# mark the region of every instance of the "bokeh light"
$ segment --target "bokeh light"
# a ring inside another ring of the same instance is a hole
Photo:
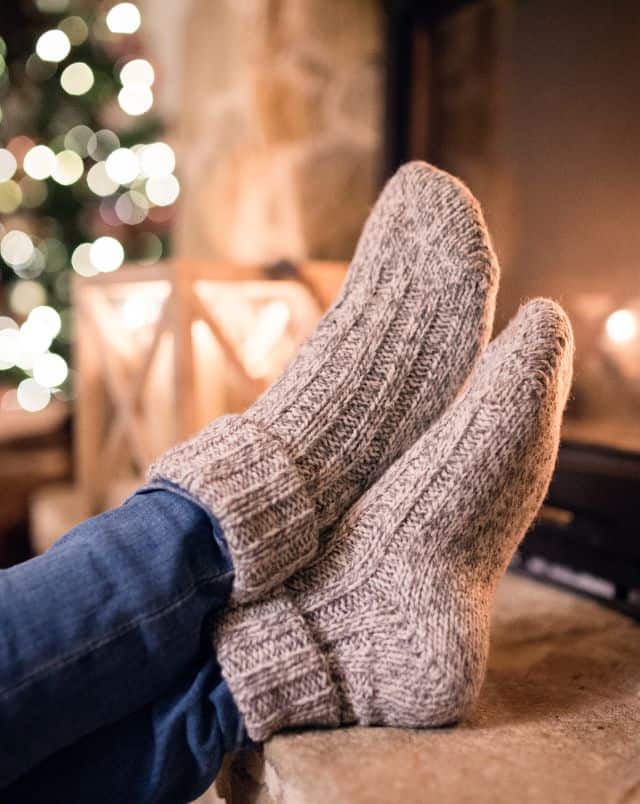
[[[152,178],[148,179],[145,185],[145,190],[148,197],[151,202],[159,206],[168,206],[175,202],[179,195],[180,191],[180,186],[177,178],[173,175]]]
[[[58,27],[66,34],[72,45],[76,46],[81,44],[87,39],[89,31],[86,23],[80,16],[70,16],[61,21]]]
[[[9,296],[9,303],[12,310],[17,314],[21,316],[27,316],[33,308],[45,304],[46,300],[46,293],[43,287],[40,283],[29,280],[19,280],[12,287]]]
[[[127,148],[118,148],[107,157],[105,165],[106,173],[111,180],[120,184],[127,184],[135,180],[139,173],[139,162],[134,152]]]
[[[0,254],[5,262],[12,267],[16,267],[28,263],[34,252],[34,245],[29,235],[19,230],[11,230],[5,234],[0,243]]]
[[[120,221],[129,225],[136,225],[142,223],[147,216],[149,207],[148,201],[145,195],[134,190],[131,190],[121,195],[117,200],[115,206],[115,212]]]
[[[62,31],[57,29],[47,31],[40,36],[36,44],[36,52],[40,59],[47,62],[60,62],[64,60],[70,52],[71,46],[68,36]]]
[[[23,200],[23,195],[21,187],[13,180],[0,182],[0,213],[7,214],[13,213],[21,204]]]
[[[46,238],[39,243],[39,248],[46,257],[47,271],[55,273],[66,268],[69,262],[67,248],[61,241],[56,238]]]
[[[23,161],[27,153],[35,144],[32,139],[24,135],[17,135],[11,139],[7,145],[7,149],[11,152],[19,163]]]
[[[32,279],[36,278],[44,271],[46,263],[43,253],[38,249],[34,248],[30,258],[24,263],[12,267],[17,276],[23,279]]]
[[[45,201],[48,193],[46,183],[43,181],[35,180],[28,176],[24,176],[19,183],[22,194],[22,205],[29,209],[37,207]]]
[[[140,161],[141,171],[143,175],[149,178],[159,178],[170,175],[174,170],[176,163],[175,154],[172,148],[167,144],[163,142],[156,142],[143,147],[140,153]]]
[[[90,90],[94,83],[94,75],[90,66],[83,62],[76,62],[67,66],[61,74],[60,81],[62,87],[68,94],[76,96],[84,94]]]
[[[45,13],[61,13],[65,11],[69,4],[69,0],[36,0],[36,5],[39,10]]]
[[[17,161],[12,153],[8,150],[4,148],[0,148],[0,182],[10,181],[13,177],[17,168]]]
[[[147,264],[152,264],[158,261],[162,257],[163,251],[162,241],[157,235],[151,232],[145,232],[140,237],[140,247],[141,251],[140,262]]]
[[[31,355],[34,357],[47,351],[51,344],[52,338],[46,328],[39,325],[37,321],[28,318],[21,326],[19,330],[19,342],[22,351]]]
[[[122,88],[118,94],[118,102],[123,111],[130,116],[138,116],[143,114],[151,108],[153,104],[153,93],[149,87],[141,84],[127,84]]]
[[[51,397],[49,389],[43,387],[33,379],[29,378],[24,380],[18,385],[17,392],[17,400],[21,408],[29,412],[37,412],[42,410],[49,404]]]
[[[112,180],[107,173],[105,162],[101,161],[91,167],[87,174],[87,183],[92,192],[99,196],[104,197],[111,195],[118,189],[119,183]]]
[[[120,141],[117,135],[112,131],[108,129],[102,129],[97,132],[90,138],[87,146],[88,154],[96,161],[104,160],[114,151],[120,147]]]
[[[89,155],[89,145],[94,135],[93,131],[86,125],[76,125],[64,136],[64,145],[66,149],[74,151],[84,158]]]
[[[615,344],[626,344],[634,339],[639,328],[639,323],[636,316],[632,310],[624,309],[619,309],[610,314],[606,321],[605,328],[608,336]]]
[[[90,249],[90,258],[91,262],[96,269],[101,272],[112,272],[118,269],[122,264],[124,260],[124,250],[121,244],[116,238],[108,236],[102,236],[95,240]]]
[[[15,366],[19,358],[20,351],[19,334],[17,324],[15,328],[5,327],[0,330],[0,369],[5,370]]]
[[[24,171],[33,179],[42,180],[48,178],[53,171],[56,165],[56,159],[55,155],[51,149],[44,145],[37,145],[28,150],[24,157],[23,166]]]
[[[133,3],[127,2],[123,2],[115,5],[108,11],[106,18],[106,23],[111,33],[130,34],[135,33],[138,29],[141,23],[141,16],[139,10]]]
[[[49,306],[43,305],[33,308],[28,316],[28,320],[35,322],[38,327],[47,332],[51,339],[55,338],[61,330],[61,318],[57,311]]]
[[[46,352],[35,359],[33,365],[33,379],[40,385],[47,388],[55,388],[63,384],[68,376],[68,367],[66,361],[60,356],[50,352]]]
[[[56,182],[64,186],[71,185],[80,179],[84,170],[84,165],[82,159],[76,152],[69,150],[65,150],[56,155],[55,165],[51,175]]]
[[[155,78],[155,72],[153,67],[149,61],[141,58],[137,58],[126,63],[120,71],[120,80],[123,85],[132,84],[136,84],[149,87],[153,85]]]
[[[71,258],[72,269],[81,276],[88,277],[96,275],[99,272],[92,262],[90,253],[91,247],[91,243],[81,243],[74,251]]]

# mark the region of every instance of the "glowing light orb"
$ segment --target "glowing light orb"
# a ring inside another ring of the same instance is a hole
[[[102,129],[94,134],[89,140],[87,146],[88,154],[96,161],[104,160],[110,153],[119,148],[120,144],[119,138],[114,132],[107,129]]]
[[[78,96],[86,93],[91,89],[94,83],[94,75],[92,69],[85,62],[76,62],[66,67],[62,73],[60,79],[61,86],[70,95]]]
[[[139,162],[134,152],[127,148],[117,148],[106,158],[105,167],[107,175],[111,180],[120,184],[127,184],[135,180],[139,173]]]
[[[610,314],[606,321],[605,328],[607,335],[614,343],[619,344],[627,343],[634,339],[638,331],[638,320],[636,315],[631,310],[623,309],[619,309]]]
[[[65,150],[56,155],[55,165],[51,175],[56,182],[64,186],[71,185],[80,179],[84,170],[84,166],[82,158],[75,152],[70,150]]]
[[[39,385],[48,388],[60,387],[68,377],[68,367],[66,362],[60,355],[48,352],[39,356],[34,360],[33,367],[33,378]]]
[[[12,180],[0,182],[0,213],[7,214],[11,214],[19,207],[23,200],[23,194],[19,184]]]
[[[124,223],[130,225],[136,225],[144,221],[147,216],[149,205],[146,196],[136,191],[129,191],[120,196],[117,200],[115,206],[115,212],[118,218]]]
[[[19,358],[20,351],[19,334],[17,329],[3,328],[0,332],[0,367],[5,370],[15,366]]]
[[[171,175],[158,178],[152,178],[148,179],[145,185],[145,190],[150,201],[158,206],[168,206],[175,202],[179,195],[180,191],[180,185],[177,179],[174,175]]]
[[[118,189],[119,183],[112,180],[107,173],[105,162],[99,162],[92,166],[87,175],[87,183],[90,189],[97,195],[103,197],[111,195]]]
[[[19,315],[26,316],[33,308],[44,304],[46,300],[46,294],[42,285],[34,281],[28,280],[21,280],[14,283],[9,296],[9,303],[12,310]]]
[[[142,174],[149,178],[161,178],[169,175],[174,171],[176,163],[175,154],[173,150],[168,144],[162,142],[158,142],[142,147],[140,154],[140,163]]]
[[[25,379],[18,385],[17,392],[17,400],[20,407],[29,412],[37,412],[44,409],[50,403],[51,395],[49,389],[42,386],[33,379]]]
[[[47,31],[40,36],[36,44],[36,53],[43,61],[52,62],[60,62],[64,60],[70,52],[71,46],[69,39],[65,33],[58,29],[53,29]]]
[[[47,333],[52,339],[57,336],[61,328],[61,318],[57,311],[50,306],[43,305],[33,308],[28,316],[28,320],[35,322],[37,326]]]
[[[19,341],[21,350],[34,356],[46,352],[51,344],[52,339],[47,330],[35,321],[28,319],[22,325],[19,330]]]
[[[17,168],[17,162],[13,154],[8,150],[4,148],[0,148],[0,182],[9,181],[13,176]]]
[[[112,272],[118,269],[122,264],[124,260],[124,250],[120,242],[115,238],[108,236],[102,236],[95,240],[90,249],[90,258],[91,262],[96,269],[101,272]]]
[[[44,145],[36,145],[28,150],[24,157],[23,164],[24,171],[32,178],[38,180],[43,180],[49,177],[52,173],[56,165],[56,157],[52,150]]]
[[[141,16],[139,10],[133,3],[127,2],[121,2],[112,7],[107,14],[106,19],[107,26],[112,33],[128,34],[132,34],[136,32],[140,26],[141,22]]]
[[[12,267],[16,267],[28,263],[34,253],[34,246],[30,237],[24,232],[17,230],[11,230],[4,236],[0,242],[0,254],[6,263]]]
[[[94,276],[99,272],[93,264],[91,260],[91,243],[82,243],[74,251],[71,258],[72,269],[78,274],[87,277]]]
[[[142,84],[127,84],[122,88],[118,94],[118,102],[123,111],[130,116],[140,116],[149,110],[153,104],[153,94],[150,88]]]
[[[120,80],[123,85],[133,84],[150,87],[154,83],[155,77],[155,72],[153,67],[150,62],[145,59],[137,58],[126,63],[120,72]]]

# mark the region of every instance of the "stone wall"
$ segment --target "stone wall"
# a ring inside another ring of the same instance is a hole
[[[180,254],[197,258],[228,257],[243,261],[261,261],[287,258],[348,259],[377,189],[381,162],[382,40],[380,3],[376,0],[342,0],[334,3],[312,0],[188,0],[175,4],[146,0],[143,4],[147,26],[148,51],[161,71],[159,106],[171,121],[183,190],[175,246]]]

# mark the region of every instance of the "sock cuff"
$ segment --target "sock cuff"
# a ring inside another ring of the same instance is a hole
[[[234,601],[247,601],[263,595],[310,561],[317,549],[318,537],[314,503],[308,492],[305,481],[281,440],[243,415],[229,415],[217,419],[193,438],[173,448],[152,465],[148,472],[148,481],[165,479],[184,489],[209,510],[218,521],[228,544],[234,567],[235,575],[232,597]]]
[[[273,733],[284,728],[315,725],[340,726],[339,692],[330,675],[327,659],[303,616],[284,589],[267,600],[228,610],[217,625],[214,640],[216,655],[237,706],[244,718],[249,736],[256,741],[264,741]]]

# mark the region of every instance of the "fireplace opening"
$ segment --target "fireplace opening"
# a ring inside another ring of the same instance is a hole
[[[559,460],[546,505],[516,559],[520,569],[567,584],[640,616],[640,430],[640,163],[637,156],[640,128],[638,49],[640,22],[633,0],[612,4],[543,0],[535,4],[511,2],[442,2],[426,4],[401,0],[385,3],[387,60],[384,171],[387,176],[406,159],[423,158],[462,177],[482,203],[503,268],[496,329],[503,327],[525,298],[540,295],[555,297],[570,313],[576,338],[575,381],[565,421]]]

